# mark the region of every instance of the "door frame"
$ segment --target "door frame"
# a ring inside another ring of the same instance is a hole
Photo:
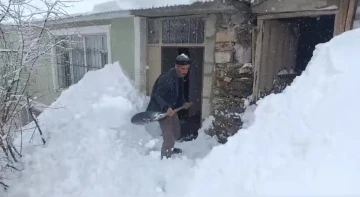
[[[170,45],[160,45],[160,63],[161,71],[159,72],[163,72],[164,71],[164,67],[162,59],[162,52],[163,48],[202,48],[203,50],[203,61],[201,71],[201,83],[200,102],[200,111],[201,115],[200,120],[200,127],[202,127],[202,120],[203,116],[202,112],[203,104],[203,98],[204,80],[204,75],[205,57],[205,53],[206,47],[202,44],[203,45],[195,44],[172,44]]]

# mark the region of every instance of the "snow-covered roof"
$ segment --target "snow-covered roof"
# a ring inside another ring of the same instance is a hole
[[[220,0],[206,0],[204,1],[196,1],[190,4],[175,4],[163,6],[144,8],[134,9],[130,10],[132,15],[139,16],[150,17],[173,16],[180,15],[203,14],[219,12],[236,11],[236,8],[229,3],[228,2],[224,3]]]
[[[138,6],[137,8],[131,9],[129,10],[135,10],[152,9],[163,8],[170,7],[183,6],[187,6],[196,3],[208,3],[213,2],[220,1],[222,0],[190,0],[186,3],[182,2],[184,1],[179,1],[171,3],[167,2],[169,1],[165,1],[162,3],[158,4],[154,6]]]
[[[77,22],[97,20],[103,20],[116,18],[129,17],[137,15],[142,12],[151,10],[157,12],[160,8],[165,14],[166,10],[170,10],[175,9],[185,11],[189,11],[189,8],[200,9],[208,9],[210,5],[216,4],[216,6],[212,6],[211,9],[215,8],[220,9],[224,9],[224,6],[220,5],[222,4],[217,2],[220,0],[193,0],[188,3],[171,3],[173,4],[166,3],[155,6],[140,6],[139,8],[124,10],[118,10],[102,11],[81,13],[69,15],[68,17],[63,18],[60,20],[49,21],[49,24],[56,24]],[[213,10],[206,10],[211,11]]]
[[[147,10],[163,8],[171,8],[181,6],[189,6],[194,3],[208,3],[217,1],[215,0],[193,0],[188,3],[171,3],[173,4],[165,3],[160,5],[154,6],[142,6],[138,7],[138,8],[125,10],[121,9],[114,8],[106,10],[107,9],[100,10],[94,9],[94,11],[90,12],[78,13],[69,15],[66,17],[52,21],[49,21],[49,24],[53,23],[54,24],[64,23],[81,22],[83,21],[102,20],[117,18],[128,17],[134,16],[130,13],[135,10],[138,11],[143,10]]]
[[[156,6],[141,6],[137,8],[125,10],[116,10],[116,8],[113,8],[108,11],[102,10],[96,10],[92,12],[82,13],[69,15],[69,16],[60,20],[56,20],[56,24],[63,23],[80,22],[84,21],[101,20],[111,19],[116,18],[129,17],[139,15],[143,15],[140,13],[148,12],[150,11],[159,15],[169,13],[176,14],[176,12],[184,14],[188,14],[195,11],[200,14],[203,13],[209,13],[218,11],[235,10],[233,6],[228,3],[223,4],[224,0],[190,0],[187,4],[180,1],[173,3],[167,3],[159,4]],[[266,1],[264,0],[247,0],[251,2],[258,3],[260,1]]]
[[[81,22],[85,21],[102,20],[117,18],[131,17],[131,15],[129,11],[127,10],[119,10],[115,11],[112,11],[95,13],[91,12],[78,14],[70,15],[67,17],[60,19],[49,21],[48,24],[55,24],[66,23]]]

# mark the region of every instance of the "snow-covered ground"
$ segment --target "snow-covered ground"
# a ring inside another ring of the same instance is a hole
[[[78,83],[62,93],[58,100],[39,116],[39,121],[46,136],[47,145],[43,146],[32,146],[41,144],[41,138],[36,132],[32,145],[28,144],[24,145],[23,152],[25,165],[20,180],[14,179],[11,185],[16,186],[10,189],[8,196],[21,197],[61,197],[69,196],[86,197],[107,195],[107,197],[116,196],[157,196],[163,187],[178,189],[174,183],[180,184],[188,174],[196,159],[204,157],[213,145],[217,144],[216,140],[203,135],[197,141],[177,145],[184,150],[184,154],[173,160],[165,161],[160,161],[160,149],[162,141],[160,136],[151,136],[146,130],[144,126],[138,126],[131,124],[130,119],[136,113],[145,109],[149,99],[137,92],[122,71],[119,64],[115,63],[100,70],[90,72]],[[28,142],[33,132],[24,133],[23,143]],[[17,144],[22,143],[19,139]]]
[[[54,104],[40,116],[40,122],[47,137],[47,145],[43,146],[24,145],[24,170],[19,179],[11,180],[9,193],[0,196],[15,197],[150,197],[197,197],[201,196],[214,197],[224,196],[228,197],[249,196],[333,196],[360,195],[360,190],[357,186],[360,180],[360,153],[358,121],[360,82],[359,74],[360,28],[338,36],[327,43],[318,45],[306,71],[289,87],[281,94],[271,95],[260,101],[253,115],[244,116],[249,122],[244,129],[234,136],[224,145],[218,145],[215,140],[207,137],[202,132],[198,139],[192,142],[177,144],[184,149],[184,155],[168,160],[159,160],[161,140],[152,136],[141,126],[132,125],[129,121],[133,114],[144,109],[149,100],[136,92],[122,72],[118,64],[109,65],[99,71],[87,73],[81,81],[64,92]],[[40,144],[40,137],[36,132],[33,143]],[[27,133],[23,142],[27,142],[32,133]]]
[[[226,145],[216,147],[194,168],[195,174],[193,179],[189,180],[188,197],[207,196],[248,196],[252,195],[269,196],[360,196],[360,190],[358,186],[360,179],[360,155],[358,151],[360,147],[359,116],[360,106],[359,102],[360,80],[358,76],[360,72],[360,28],[334,38],[329,42],[317,46],[312,59],[303,75],[295,79],[294,83],[281,94],[269,96],[259,102],[255,111],[253,124],[230,139]]]

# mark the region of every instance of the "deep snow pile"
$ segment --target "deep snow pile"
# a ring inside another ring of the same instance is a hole
[[[271,95],[260,101],[254,115],[256,121],[249,127],[241,131],[228,141],[227,145],[215,147],[208,156],[203,159],[194,170],[195,176],[189,183],[189,191],[187,197],[196,197],[200,196],[215,197],[224,196],[228,197],[249,196],[257,195],[264,196],[333,196],[360,195],[359,183],[360,179],[360,145],[359,118],[360,104],[359,100],[360,88],[360,55],[360,28],[333,38],[330,42],[317,46],[312,59],[303,75],[295,79],[292,85],[281,94]]]
[[[131,116],[137,112],[144,110],[149,99],[137,92],[122,71],[118,62],[100,70],[87,73],[81,81],[62,93],[58,100],[40,115],[39,119],[43,132],[46,136],[47,144],[42,147],[38,131],[35,135],[32,145],[26,143],[31,138],[32,132],[25,133],[23,139],[24,170],[20,179],[14,179],[7,196],[14,197],[94,197],[105,196],[109,197],[160,196],[163,191],[179,193],[172,190],[182,190],[178,186],[189,174],[189,170],[196,160],[194,159],[203,157],[208,153],[212,146],[217,145],[216,141],[201,134],[197,141],[178,144],[184,151],[183,155],[168,161],[161,161],[159,152],[162,141],[159,137],[155,138],[148,134],[143,126],[132,125],[130,121]]]
[[[360,82],[359,74],[360,28],[343,34],[324,44],[317,46],[314,56],[302,76],[295,79],[294,83],[281,94],[269,96],[259,102],[254,115],[243,116],[251,122],[223,146],[217,146],[206,156],[207,151],[217,143],[202,136],[194,142],[182,144],[189,157],[159,161],[159,152],[150,152],[153,146],[159,147],[159,140],[151,137],[144,128],[128,124],[129,118],[133,113],[143,108],[146,101],[136,93],[116,65],[108,66],[104,69],[96,72],[88,73],[80,83],[67,90],[55,104],[66,104],[67,108],[48,110],[40,117],[45,133],[49,134],[46,147],[25,147],[25,170],[23,176],[9,192],[9,197],[89,197],[96,196],[147,197],[151,196],[184,197],[197,197],[201,196],[214,197],[224,196],[228,197],[249,196],[333,196],[360,195],[360,190],[357,186],[360,181],[360,153],[358,121]],[[195,163],[197,157],[205,157]]]

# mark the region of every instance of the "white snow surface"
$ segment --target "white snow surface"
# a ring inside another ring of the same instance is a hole
[[[215,147],[206,158],[200,161],[195,169],[195,175],[193,179],[189,180],[188,197],[209,196],[225,196],[229,197],[242,196],[342,196],[359,196],[360,166],[359,142],[360,134],[358,125],[360,105],[358,99],[360,79],[358,75],[360,71],[359,63],[360,39],[360,28],[333,38],[330,42],[317,45],[312,58],[305,72],[299,77],[281,94],[268,96],[259,102],[254,114],[254,123],[230,139],[226,145]]]
[[[7,197],[94,197],[102,196],[113,197],[117,196],[126,197],[194,197],[205,196],[209,197],[268,196],[336,196],[359,195],[360,169],[358,114],[360,107],[357,94],[360,90],[359,66],[360,36],[360,28],[335,37],[329,42],[317,46],[314,55],[305,72],[280,94],[268,96],[258,102],[258,107],[249,109],[255,114],[246,116],[250,123],[224,145],[218,145],[214,140],[202,135],[195,141],[178,144],[184,151],[184,155],[168,160],[159,160],[159,148],[162,140],[150,136],[142,126],[131,125],[128,120],[135,113],[144,109],[147,99],[136,92],[123,74],[118,64],[109,65],[101,70],[87,73],[81,81],[64,92],[52,106],[66,105],[60,109],[47,109],[40,117],[48,143],[44,146],[33,146],[27,145],[23,148],[25,168],[20,179],[13,180]],[[35,139],[39,142],[39,135],[35,134]]]
[[[132,84],[123,73],[118,62],[111,65],[107,65],[101,70],[88,72],[81,81],[62,93],[58,100],[54,103],[39,116],[39,121],[47,142],[46,146],[41,145],[40,135],[36,132],[32,144],[24,144],[23,151],[24,170],[21,175],[20,179],[15,179],[10,182],[13,186],[6,195],[12,197],[96,197],[105,195],[109,197],[116,196],[128,197],[141,196],[161,196],[164,188],[169,192],[177,193],[181,192],[180,184],[188,179],[191,168],[197,159],[205,156],[213,146],[217,144],[216,140],[206,136],[202,133],[196,141],[178,144],[177,146],[183,149],[184,153],[171,160],[160,160],[160,148],[162,143],[161,136],[154,137],[148,134],[144,126],[133,125],[130,121],[131,117],[137,112],[144,111],[149,99],[137,92]],[[23,143],[28,142],[33,132],[24,133]],[[16,144],[20,144],[21,141],[19,137]]]

